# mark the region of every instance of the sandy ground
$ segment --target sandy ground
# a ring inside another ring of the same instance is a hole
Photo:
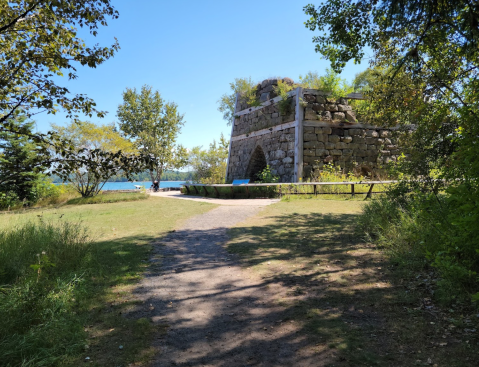
[[[155,244],[150,270],[136,291],[137,295],[144,300],[143,315],[151,318],[165,333],[158,333],[154,346],[158,352],[152,366],[229,366],[318,366],[317,361],[307,352],[305,336],[300,335],[294,322],[283,320],[283,309],[272,300],[280,290],[273,284],[256,279],[240,267],[235,259],[221,247],[227,240],[227,229],[257,213],[274,200],[235,200],[239,205],[227,200],[207,199],[215,203],[227,201],[229,205],[222,205],[204,214],[189,219],[182,227],[171,233],[161,243]]]

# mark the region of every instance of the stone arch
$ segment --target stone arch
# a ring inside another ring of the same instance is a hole
[[[266,157],[262,148],[258,145],[253,152],[250,159],[246,172],[245,178],[249,178],[251,181],[255,181],[257,179],[256,175],[265,169],[267,165]]]

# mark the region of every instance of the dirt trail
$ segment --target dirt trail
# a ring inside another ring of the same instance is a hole
[[[283,309],[273,302],[276,293],[275,286],[250,278],[249,273],[241,269],[236,260],[225,251],[221,245],[227,241],[226,232],[228,228],[258,213],[261,206],[221,206],[206,213],[192,218],[155,247],[150,270],[138,289],[138,293],[145,301],[145,312],[158,325],[164,325],[168,331],[156,339],[154,347],[158,349],[157,357],[152,366],[308,366],[318,365],[307,352],[302,351],[302,346],[307,344],[305,337],[297,333],[298,329],[293,322],[282,320]]]

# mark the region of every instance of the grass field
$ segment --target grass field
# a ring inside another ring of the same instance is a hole
[[[6,297],[0,311],[2,317],[9,317],[10,329],[22,335],[16,335],[21,342],[8,345],[9,336],[0,340],[1,364],[7,366],[77,366],[83,363],[88,356],[89,366],[140,366],[151,354],[151,335],[155,331],[149,320],[127,318],[122,315],[138,302],[130,291],[141,277],[146,266],[151,242],[159,239],[184,219],[210,210],[214,205],[189,201],[150,197],[144,200],[86,205],[64,205],[58,208],[28,210],[15,213],[0,213],[0,231],[10,232],[17,227],[17,239],[27,239],[26,245],[37,246],[33,250],[39,253],[48,247],[48,234],[52,227],[65,228],[65,223],[74,223],[65,230],[72,232],[76,228],[88,228],[88,242],[77,264],[62,272],[60,264],[51,265],[55,277],[44,283],[52,292],[36,296],[36,289],[48,272],[48,260],[42,261],[42,273],[30,268],[36,261],[35,253],[28,255],[28,251],[21,249],[29,260],[22,260],[26,275],[14,283],[3,285]],[[21,312],[38,313],[38,317],[27,326]],[[0,249],[0,258],[10,259],[7,248]],[[16,296],[29,307],[30,311],[24,311],[26,306],[15,302]],[[0,279],[2,274],[2,266],[8,266],[6,259],[0,266]],[[69,254],[62,254],[58,259],[67,259]],[[54,310],[57,306],[62,308],[62,314]],[[58,251],[53,248],[44,256],[53,256],[50,251]],[[25,297],[25,287],[32,291]],[[75,280],[62,283],[68,277]],[[43,332],[50,322],[51,326],[47,331]],[[18,362],[19,358],[25,359],[23,363]],[[45,235],[46,240],[37,239]],[[51,311],[51,317],[44,314]],[[19,327],[15,329],[15,321]]]
[[[460,309],[442,309],[436,305],[433,296],[433,270],[412,274],[401,271],[376,247],[362,240],[361,235],[357,233],[355,224],[363,206],[363,202],[313,199],[305,200],[291,198],[268,207],[257,216],[230,230],[231,241],[226,245],[229,251],[239,255],[245,268],[266,282],[281,286],[282,291],[276,302],[284,307],[284,319],[291,319],[302,325],[302,332],[307,335],[318,358],[331,361],[331,366],[477,366],[478,356],[477,320],[462,314]]]

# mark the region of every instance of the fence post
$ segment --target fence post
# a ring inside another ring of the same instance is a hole
[[[354,184],[351,184],[351,194],[353,198],[355,195]]]
[[[366,196],[366,200],[367,198],[371,198],[371,196],[372,192],[374,184],[375,183],[371,184],[368,192]]]

